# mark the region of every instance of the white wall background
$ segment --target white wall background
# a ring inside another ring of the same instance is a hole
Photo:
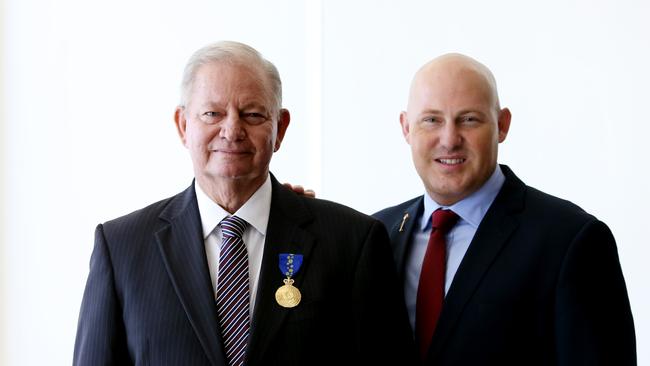
[[[443,52],[456,51],[472,55],[490,67],[497,77],[502,103],[514,113],[510,134],[501,148],[500,161],[510,165],[526,183],[579,204],[609,224],[616,237],[635,317],[640,365],[650,365],[650,303],[647,264],[649,239],[645,229],[650,198],[648,97],[650,54],[650,2],[614,0],[524,2],[515,0],[483,1],[281,1],[121,0],[0,0],[1,47],[0,182],[2,209],[0,217],[0,365],[65,365],[71,362],[78,311],[88,269],[95,225],[181,191],[192,179],[190,161],[175,132],[172,119],[182,67],[191,52],[209,42],[222,39],[239,40],[254,46],[278,66],[284,82],[284,105],[292,111],[292,123],[281,151],[274,157],[272,168],[278,178],[316,188],[320,197],[335,200],[369,213],[423,193],[398,126],[398,114],[405,106],[410,78],[421,64]]]

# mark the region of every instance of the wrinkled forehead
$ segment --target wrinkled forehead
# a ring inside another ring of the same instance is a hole
[[[206,90],[209,92],[215,92],[224,88],[231,90],[239,94],[245,94],[251,97],[255,96],[264,100],[269,107],[273,107],[273,93],[270,82],[263,71],[259,68],[251,65],[226,61],[219,61],[205,64],[199,67],[195,75],[192,85],[192,93],[198,89]]]

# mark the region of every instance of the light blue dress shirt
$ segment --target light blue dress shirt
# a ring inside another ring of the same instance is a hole
[[[447,254],[447,260],[445,280],[445,294],[447,294],[457,270],[484,216],[499,192],[505,180],[505,177],[497,164],[495,171],[481,188],[462,200],[450,206],[444,206],[437,204],[425,191],[424,198],[424,208],[422,217],[418,218],[412,234],[410,249],[406,259],[404,291],[406,305],[412,329],[415,329],[416,304],[419,279],[423,261],[426,251],[431,230],[431,217],[434,211],[440,208],[453,210],[459,216],[459,220],[446,236]]]

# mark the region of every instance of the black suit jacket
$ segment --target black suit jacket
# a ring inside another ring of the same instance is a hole
[[[501,166],[507,180],[479,226],[448,291],[428,355],[428,365],[636,365],[634,325],[614,239],[606,225],[573,204],[546,194],[525,185],[505,166]],[[415,222],[423,210],[423,198],[419,197],[375,214],[388,228],[399,273],[403,272]],[[410,214],[402,232],[398,230],[406,212]]]
[[[388,236],[380,222],[346,207],[331,202],[301,197],[283,187],[273,177],[271,209],[247,354],[247,365],[312,365],[405,363],[412,354],[412,341],[391,255]],[[74,358],[75,365],[226,365],[217,319],[215,301],[207,263],[195,191],[192,185],[180,194],[97,227],[95,244],[79,319]],[[284,278],[278,267],[279,253],[300,253],[305,257],[293,284],[302,292],[302,302],[293,309],[282,308],[276,303],[274,294]]]

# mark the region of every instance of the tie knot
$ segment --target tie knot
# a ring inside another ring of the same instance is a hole
[[[224,238],[227,237],[235,237],[242,238],[244,232],[248,223],[244,220],[238,217],[233,215],[225,218],[220,222],[221,227]]]
[[[439,209],[433,212],[432,219],[432,226],[434,229],[442,231],[443,234],[446,234],[456,223],[459,218],[457,214],[450,210]]]

